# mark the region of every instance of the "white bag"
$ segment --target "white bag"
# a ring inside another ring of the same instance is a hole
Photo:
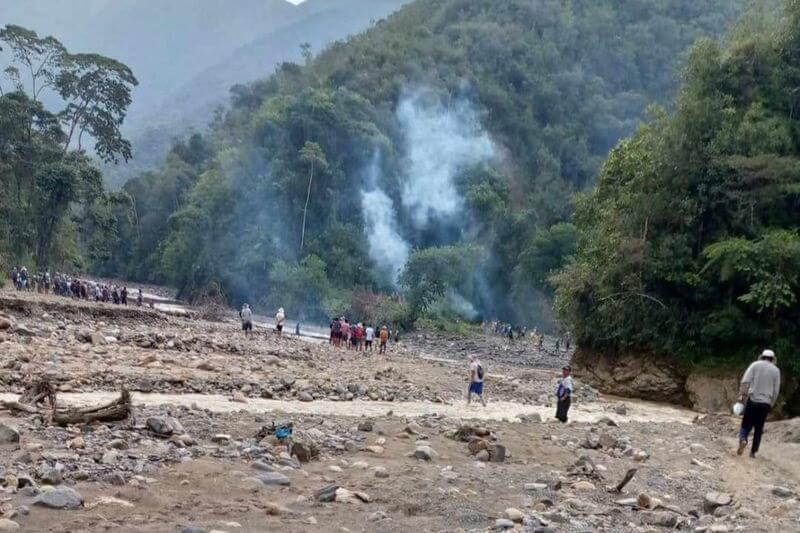
[[[744,412],[745,406],[740,402],[738,402],[733,405],[732,410],[734,415],[738,416],[742,416]]]

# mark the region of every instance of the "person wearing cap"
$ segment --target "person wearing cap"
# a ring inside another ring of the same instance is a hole
[[[739,436],[739,443],[737,454],[742,455],[747,446],[750,432],[753,429],[753,439],[750,453],[750,457],[755,457],[759,449],[765,423],[768,414],[778,397],[780,388],[780,371],[775,364],[775,353],[771,350],[765,349],[757,361],[752,363],[746,371],[742,379],[740,389],[740,400],[745,406]]]
[[[568,413],[571,403],[571,397],[574,389],[570,366],[564,366],[562,369],[562,376],[558,381],[556,392],[557,400],[556,418],[563,423],[566,423],[568,419]]]

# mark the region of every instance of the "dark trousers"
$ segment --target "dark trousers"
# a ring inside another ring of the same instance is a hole
[[[770,405],[766,403],[753,402],[748,398],[743,415],[739,437],[741,441],[747,441],[751,430],[755,431],[754,432],[751,450],[751,454],[757,453],[759,449],[765,423],[768,414],[770,409]]]
[[[567,416],[571,403],[571,399],[570,395],[565,397],[557,400],[556,418],[562,422],[562,423],[566,423],[568,419]]]

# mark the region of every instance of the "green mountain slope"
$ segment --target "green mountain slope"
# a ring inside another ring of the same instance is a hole
[[[281,304],[291,312],[319,316],[345,307],[351,288],[394,292],[399,272],[416,249],[430,249],[413,263],[429,281],[430,294],[420,294],[415,306],[445,299],[466,314],[499,315],[528,324],[540,319],[549,290],[545,278],[574,246],[574,227],[562,224],[571,212],[569,196],[589,185],[611,146],[634,130],[649,103],[669,101],[685,51],[697,38],[722,32],[741,4],[725,0],[660,2],[653,0],[600,1],[512,0],[417,0],[360,36],[333,45],[305,67],[286,63],[274,76],[235,90],[230,111],[218,120],[206,140],[195,139],[204,156],[193,163],[174,153],[164,168],[129,185],[138,209],[158,209],[148,215],[161,222],[151,234],[129,224],[121,229],[125,246],[112,261],[96,266],[101,272],[174,282],[184,294],[196,295],[217,282],[231,300]],[[169,203],[150,194],[163,180],[180,187]],[[454,252],[470,262],[467,275],[447,269]],[[420,279],[419,272],[410,272],[404,279]]]

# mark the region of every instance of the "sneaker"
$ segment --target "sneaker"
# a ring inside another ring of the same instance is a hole
[[[756,454],[752,452],[751,451],[750,455],[749,455],[751,459],[756,459]]]
[[[737,450],[737,455],[741,456],[746,448],[747,444],[747,440],[740,440],[739,443]]]

